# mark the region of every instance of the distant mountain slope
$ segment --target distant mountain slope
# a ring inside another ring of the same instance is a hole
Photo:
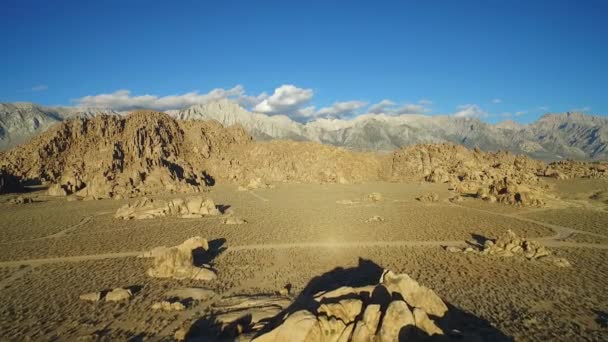
[[[240,124],[257,140],[288,139],[298,141],[313,141],[357,150],[388,151],[419,143],[436,143],[447,142],[490,151],[503,150],[524,154],[544,160],[573,159],[608,159],[608,118],[577,113],[548,114],[531,124],[523,125],[510,121],[492,125],[475,118],[459,118],[451,116],[365,114],[350,120],[330,119],[319,119],[306,123],[297,122],[284,115],[270,116],[258,113],[251,113],[228,99],[179,110],[166,111],[170,115],[179,120],[215,120],[226,126]],[[90,117],[100,114],[118,115],[122,113],[104,109],[79,108],[73,107],[51,108],[42,107],[32,104],[20,103],[16,104],[0,104],[0,149],[5,149],[25,141],[65,118],[76,116]]]
[[[0,103],[0,150],[4,150],[28,141],[33,137],[65,119],[79,117],[92,117],[100,114],[115,115],[120,114],[115,111],[107,109],[91,108],[69,107],[62,107],[52,108],[39,106],[31,103]]]

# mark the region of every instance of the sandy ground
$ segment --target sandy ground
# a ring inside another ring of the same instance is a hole
[[[220,217],[193,219],[166,218],[151,220],[125,221],[112,219],[114,212],[129,200],[112,200],[68,202],[35,192],[27,194],[37,199],[37,203],[22,205],[0,203],[0,340],[66,340],[85,339],[120,340],[152,338],[169,340],[178,327],[205,314],[210,303],[201,302],[180,313],[155,312],[149,307],[169,289],[184,286],[202,286],[216,291],[217,295],[273,293],[291,283],[294,296],[314,278],[338,267],[354,267],[362,259],[369,260],[384,268],[406,273],[434,290],[454,308],[471,314],[517,340],[608,340],[608,330],[603,319],[608,311],[608,265],[608,213],[603,206],[588,199],[588,195],[606,186],[605,182],[558,181],[552,184],[561,198],[559,205],[541,209],[515,208],[468,198],[457,205],[446,200],[452,195],[446,185],[420,184],[307,185],[303,184],[279,185],[275,188],[241,192],[232,186],[218,186],[203,195],[228,208],[227,213],[248,220],[247,225],[222,225]],[[140,252],[162,245],[175,245],[194,235],[203,236],[225,249],[213,260],[213,267],[218,270],[218,279],[208,282],[151,279],[145,273],[151,261],[134,257]],[[538,238],[558,256],[567,258],[574,267],[561,268],[545,263],[517,258],[486,257],[443,251],[442,245],[463,245],[477,236],[494,237],[509,229],[524,237]],[[77,299],[83,293],[127,286],[141,287],[131,301],[120,303],[90,303]],[[423,204],[414,198],[432,191],[440,195],[440,202]],[[371,202],[364,199],[370,192],[380,192],[384,199],[380,202]],[[364,222],[375,214],[384,217],[384,222]],[[0,196],[3,202],[15,195]]]

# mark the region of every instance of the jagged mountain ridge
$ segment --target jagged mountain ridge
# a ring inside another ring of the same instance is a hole
[[[451,116],[365,114],[351,120],[329,119],[319,119],[306,123],[297,122],[284,115],[269,116],[264,114],[250,112],[227,99],[182,109],[166,111],[173,117],[182,120],[215,120],[227,127],[234,124],[240,124],[257,140],[287,139],[297,141],[311,141],[358,150],[379,151],[391,151],[401,147],[421,143],[436,143],[445,142],[459,144],[472,148],[477,147],[488,151],[503,150],[526,154],[532,157],[546,160],[573,159],[608,159],[608,118],[577,113],[548,114],[533,123],[526,125],[509,122],[492,125],[475,118],[458,118]],[[9,148],[26,141],[57,123],[74,116],[89,117],[101,114],[120,115],[124,113],[103,109],[68,107],[49,108],[26,103],[13,104],[0,104],[0,150]]]
[[[40,106],[30,103],[0,103],[0,150],[4,150],[26,142],[35,136],[46,130],[52,126],[61,122],[67,119],[79,117],[88,118],[103,114],[108,115],[119,115],[120,113],[111,109],[79,107],[46,107]]]
[[[359,150],[382,151],[390,151],[412,144],[449,142],[472,148],[476,147],[486,150],[506,150],[545,160],[574,159],[608,159],[608,118],[577,113],[547,114],[535,122],[527,125],[522,125],[511,121],[492,125],[475,118],[458,118],[450,116],[409,115],[393,116],[382,114],[366,114],[351,120],[327,119],[319,119],[303,124],[292,120],[285,116],[271,116],[248,112],[237,104],[227,101],[194,106],[184,110],[169,113],[178,119],[216,120],[225,125],[240,124],[253,136],[259,140],[280,139],[307,140]]]

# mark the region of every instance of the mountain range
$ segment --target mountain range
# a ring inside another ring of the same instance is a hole
[[[297,122],[284,115],[268,115],[250,112],[230,100],[220,100],[183,109],[165,111],[178,120],[215,120],[226,126],[240,124],[257,140],[286,139],[300,141],[313,141],[356,150],[379,151],[391,151],[400,147],[421,143],[448,142],[489,151],[502,150],[525,154],[538,159],[549,160],[571,159],[608,160],[608,118],[573,112],[544,115],[535,122],[525,125],[507,121],[497,124],[490,124],[475,118],[465,118],[443,115],[405,115],[365,114],[349,120],[320,118],[306,123]],[[102,114],[111,115],[122,115],[126,113],[104,108],[60,107],[45,107],[30,103],[0,103],[0,150],[4,150],[27,141],[56,123],[75,117],[90,117]]]

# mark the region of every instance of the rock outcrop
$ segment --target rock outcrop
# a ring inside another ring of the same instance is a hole
[[[448,307],[432,290],[420,285],[406,274],[396,274],[385,270],[378,284],[356,288],[350,287],[343,287],[327,292],[318,293],[313,297],[317,304],[316,309],[304,309],[289,314],[273,329],[255,338],[256,342],[277,341],[396,341],[434,336],[441,336],[445,333],[436,321],[447,313]]]
[[[19,205],[32,203],[35,201],[30,197],[18,196],[16,197],[11,199],[10,202],[11,203],[17,205]]]
[[[538,242],[519,237],[512,230],[507,230],[504,234],[495,239],[486,239],[479,248],[468,247],[464,249],[452,246],[446,247],[446,251],[453,252],[475,253],[480,255],[489,256],[508,257],[519,256],[524,257],[529,260],[537,260],[555,265],[559,267],[569,267],[572,265],[565,259],[554,256],[552,252]]]
[[[205,254],[209,252],[209,246],[206,239],[196,236],[185,241],[181,244],[173,247],[157,247],[145,253],[140,257],[153,258],[153,266],[147,270],[147,274],[152,277],[161,278],[186,279],[208,281],[213,280],[217,277],[215,271],[213,271],[209,265],[203,264],[198,259],[204,258]]]
[[[541,184],[537,174],[546,167],[543,162],[505,152],[483,152],[477,149],[470,150],[462,146],[442,144],[418,145],[396,151],[393,155],[388,177],[394,181],[425,179],[427,182],[448,183],[458,194],[474,195],[489,201],[521,206],[542,206],[545,202],[541,199],[546,195],[547,189]]]
[[[148,111],[136,111],[125,117],[113,116],[98,116],[91,119],[74,119],[65,121],[33,139],[28,144],[19,146],[3,154],[0,165],[16,176],[51,182],[54,195],[76,194],[82,197],[105,198],[119,195],[124,197],[144,195],[161,192],[196,192],[212,181],[206,172],[205,164],[212,154],[216,156],[231,145],[247,145],[252,139],[239,127],[224,128],[218,122],[178,122],[163,113]],[[59,191],[57,186],[64,190]]]
[[[94,292],[82,294],[79,297],[81,300],[94,302],[98,302],[104,300],[107,302],[117,302],[131,299],[134,295],[132,290],[129,288],[116,288],[108,291]]]
[[[188,198],[177,198],[169,201],[159,200],[155,200],[144,197],[126,205],[118,209],[114,217],[120,219],[128,220],[133,219],[148,219],[171,216],[182,218],[200,218],[204,216],[212,216],[221,215],[221,213],[215,204],[212,199],[206,199],[200,196]]]
[[[416,198],[418,201],[423,202],[438,202],[439,200],[439,195],[435,193],[427,193]]]
[[[608,178],[608,162],[603,161],[591,162],[569,160],[565,161],[562,161],[550,163],[543,172],[544,176],[558,179],[583,178],[604,179]]]

